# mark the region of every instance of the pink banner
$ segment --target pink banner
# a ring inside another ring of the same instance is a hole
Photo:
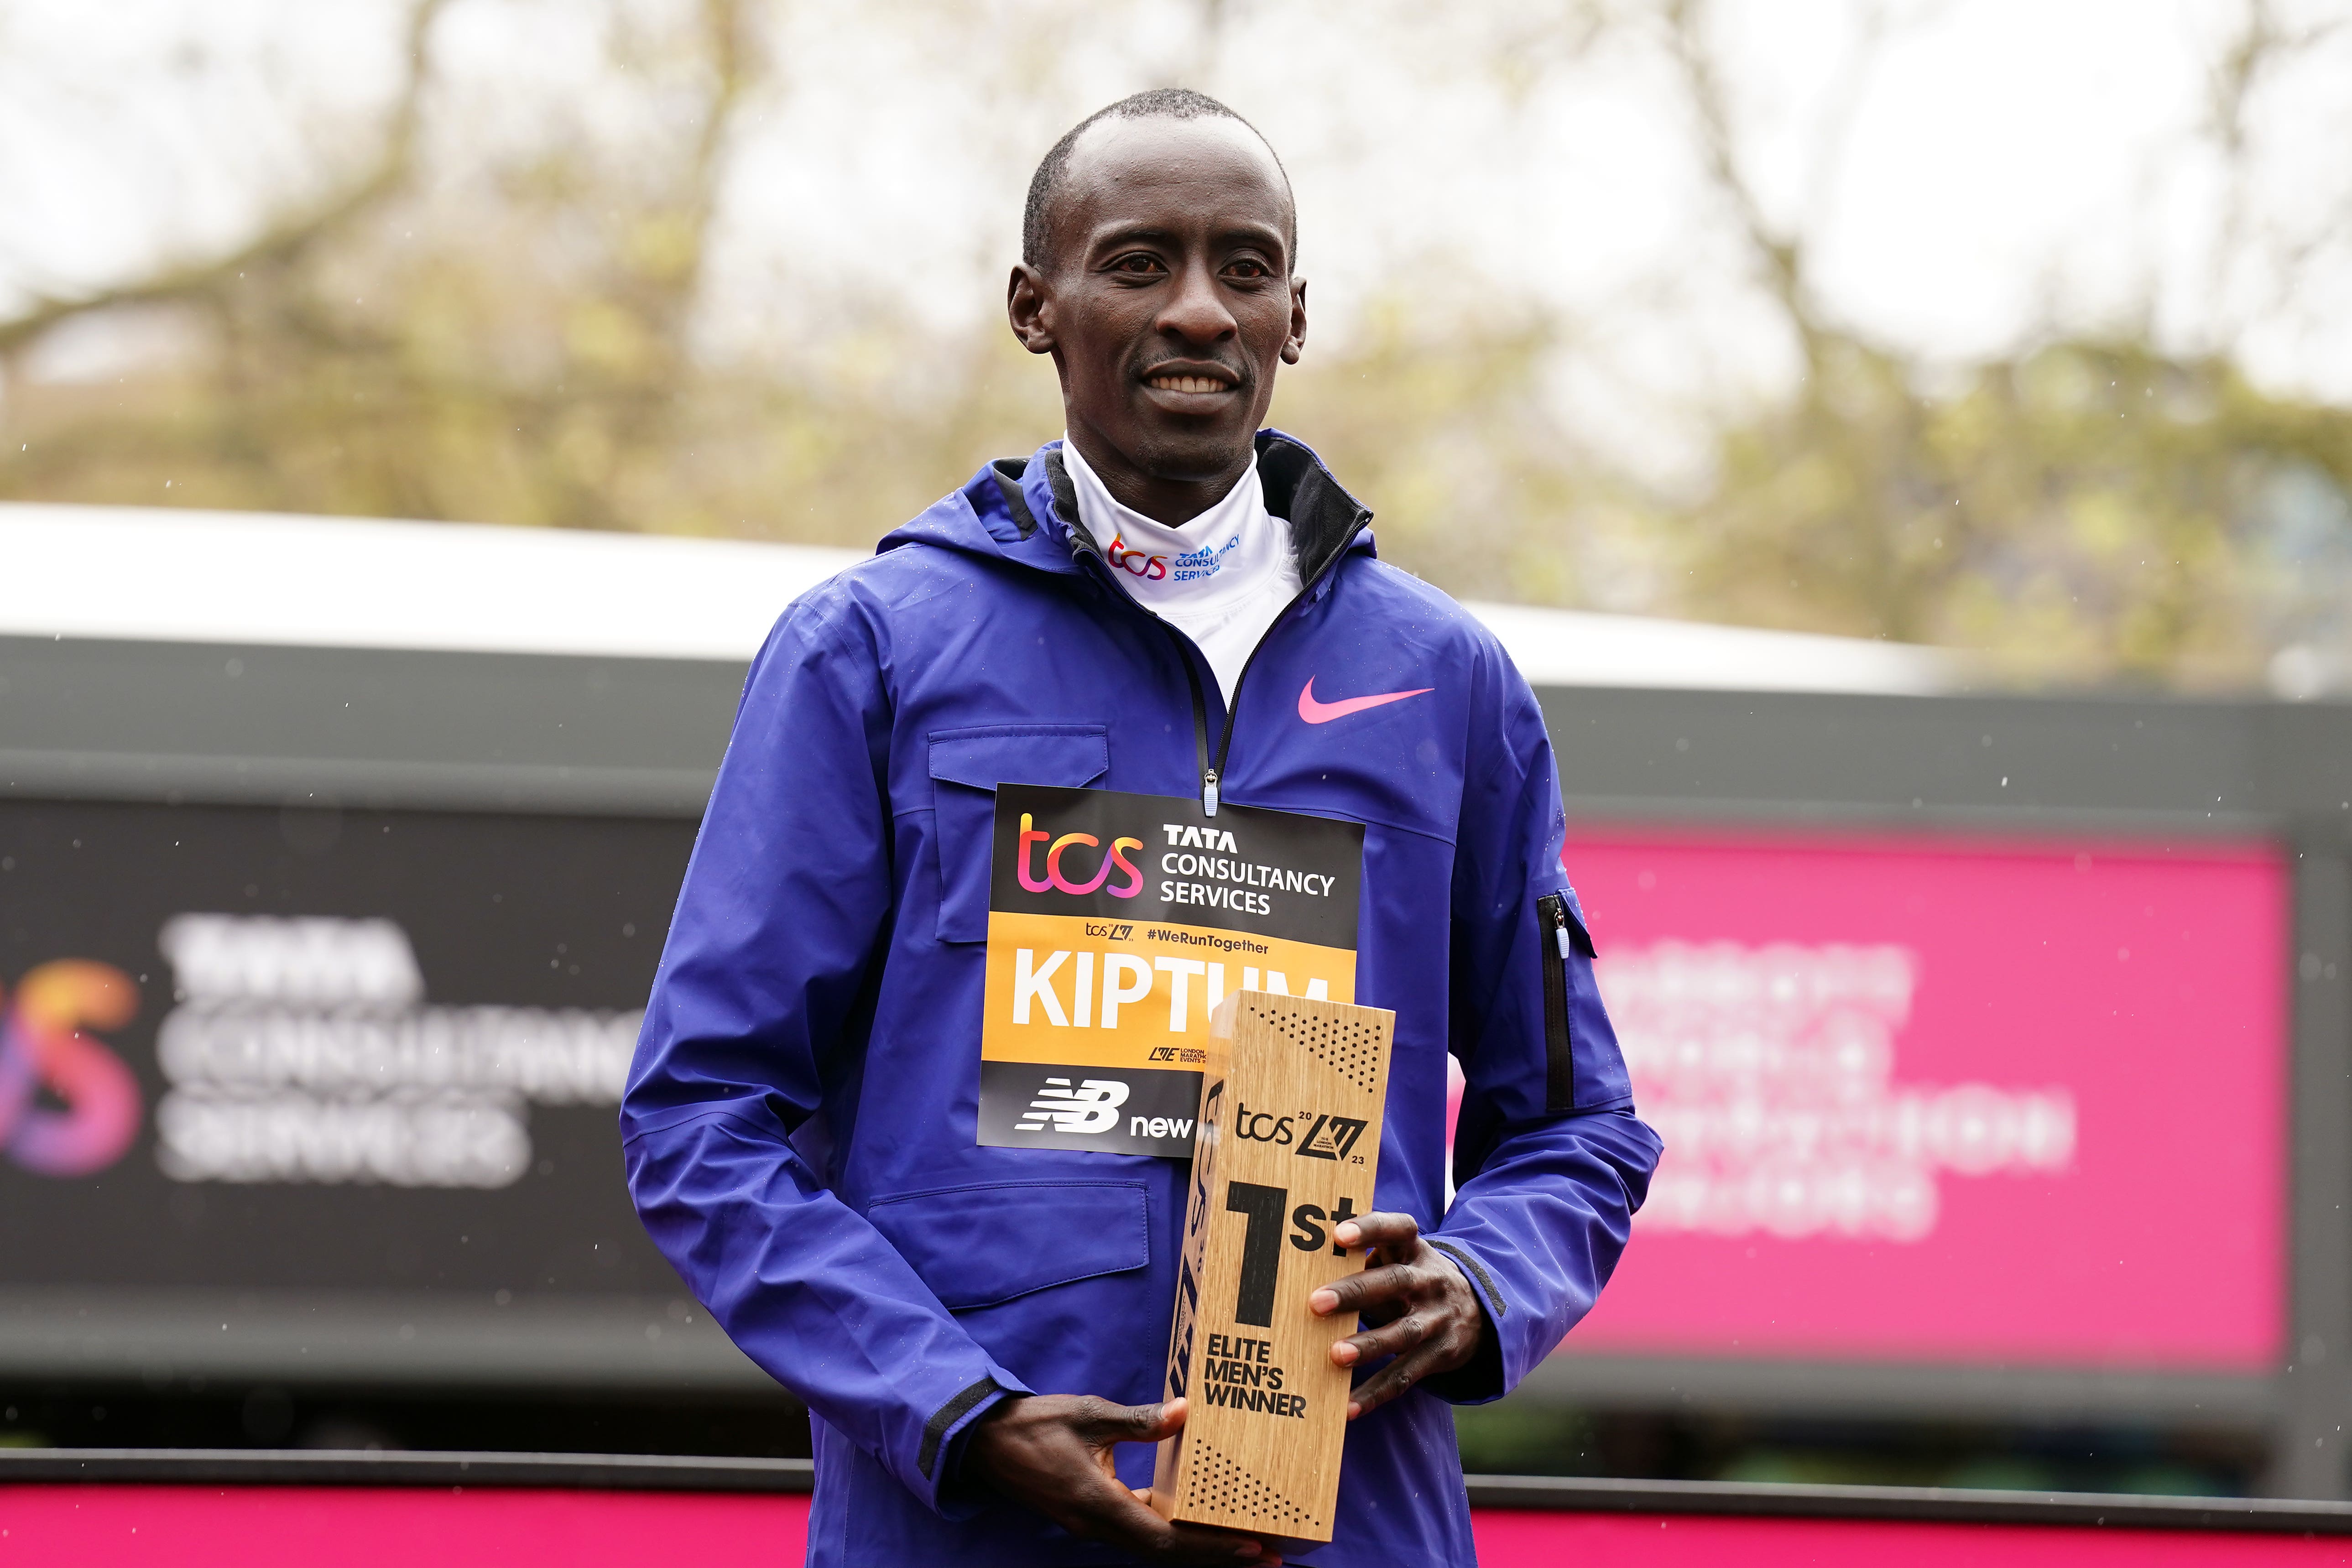
[[[1599,943],[1601,985],[1624,1045],[1641,1111],[1664,1136],[1668,1152],[1615,1280],[1564,1351],[2265,1371],[2281,1359],[2284,1327],[2288,875],[2277,852],[2259,845],[2039,844],[1950,838],[1801,839],[1682,834],[1578,837],[1564,856]]]
[[[2071,1527],[1816,1520],[1593,1515],[1480,1510],[1474,1521],[1482,1568],[1559,1568],[1570,1564],[1639,1564],[1641,1568],[1979,1568],[1990,1563],[2011,1568],[2299,1568],[2352,1564],[2352,1544],[2341,1539]]]
[[[796,1564],[805,1551],[806,1498],[545,1490],[76,1485],[0,1487],[0,1563],[72,1563],[78,1568],[510,1568],[519,1563],[562,1563],[568,1568],[642,1568],[646,1564]],[[1645,1568],[1874,1568],[1886,1563],[1948,1568],[1993,1562],[2022,1568],[2317,1568],[2352,1563],[2352,1545],[2340,1539],[2032,1526],[1610,1515],[1482,1510],[1473,1516],[1480,1562],[1487,1568],[1556,1568],[1562,1563],[1641,1563]]]
[[[550,1490],[313,1487],[204,1487],[93,1484],[0,1487],[0,1563],[72,1564],[77,1568],[503,1568],[542,1563],[582,1568],[644,1568],[647,1564],[797,1564],[805,1553],[807,1497]]]

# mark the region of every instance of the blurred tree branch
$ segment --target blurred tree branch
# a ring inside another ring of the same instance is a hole
[[[693,352],[702,277],[736,114],[761,73],[748,0],[705,0],[633,32],[624,13],[611,24],[623,73],[679,108],[677,138],[606,147],[576,133],[489,159],[473,155],[427,177],[426,147],[469,146],[458,103],[435,79],[428,43],[447,0],[415,0],[405,9],[404,82],[374,157],[326,197],[278,218],[227,254],[69,299],[49,300],[0,327],[0,353],[26,348],[66,322],[173,310],[207,334],[195,372],[151,375],[111,397],[15,382],[34,438],[0,456],[0,491],[56,490],[62,477],[99,496],[333,511],[647,527],[678,489],[670,476],[719,387]],[[729,385],[720,402],[766,399],[766,387]],[[89,454],[109,447],[116,460],[93,472]]]
[[[2273,0],[2244,0],[2239,23],[2209,73],[2205,132],[2213,143],[2222,172],[2222,209],[2212,234],[2204,288],[2216,313],[2206,336],[2217,347],[2232,341],[2245,324],[2246,311],[2231,308],[2231,283],[2246,260],[2253,164],[2251,107],[2268,80],[2325,42],[2345,24],[2339,18],[2293,28],[2280,19]],[[2283,299],[2292,289],[2311,247],[2286,246],[2279,255],[2275,293]]]
[[[388,121],[379,152],[369,166],[319,203],[277,216],[244,245],[215,258],[167,267],[148,277],[69,297],[46,297],[0,324],[0,356],[5,356],[73,317],[127,307],[177,303],[216,292],[250,269],[288,265],[400,189],[410,177],[423,100],[430,84],[429,33],[447,0],[411,0],[404,33],[404,80]]]
[[[1732,208],[1740,229],[1764,271],[1768,287],[1799,333],[1810,361],[1817,328],[1805,289],[1802,237],[1777,229],[1766,215],[1740,165],[1727,89],[1711,48],[1704,37],[1706,0],[1665,0],[1661,13],[1670,56],[1679,71],[1696,123],[1703,164],[1716,189]]]
[[[2170,354],[2140,332],[2052,341],[1952,373],[1825,316],[1808,268],[1813,235],[1772,222],[1739,155],[1744,141],[1704,0],[1659,0],[1656,19],[1691,111],[1699,161],[1796,340],[1803,369],[1788,393],[1721,421],[1711,487],[1696,502],[1662,507],[1661,525],[1681,539],[1684,609],[1706,617],[1978,647],[2011,672],[2050,679],[2236,684],[2257,679],[2282,640],[2313,634],[2328,640],[2352,679],[2352,616],[2318,609],[2308,586],[2321,568],[2352,586],[2352,413],[2258,391],[2221,351]],[[2243,227],[2249,109],[2265,77],[2321,33],[2282,29],[2265,0],[2248,0],[2244,23],[2215,69],[2210,128],[2231,176],[2216,265],[2225,270]],[[1890,31],[1885,11],[1865,7],[1843,100],[1850,104]],[[2313,494],[2333,495],[2342,539],[2281,511]],[[1809,208],[1825,210],[1830,163],[1816,155]]]

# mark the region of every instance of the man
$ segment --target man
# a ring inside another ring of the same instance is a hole
[[[992,795],[1011,784],[1087,787],[1285,810],[1362,825],[1356,1000],[1397,1013],[1376,1212],[1337,1228],[1369,1265],[1311,1304],[1362,1321],[1331,1353],[1356,1372],[1335,1539],[1315,1560],[1349,1567],[1471,1562],[1468,1516],[1449,1405],[1498,1397],[1588,1310],[1620,1253],[1661,1146],[1633,1113],[1623,1066],[1591,980],[1591,944],[1559,863],[1564,817],[1539,710],[1495,640],[1446,597],[1376,560],[1365,512],[1302,445],[1261,426],[1278,366],[1298,359],[1307,325],[1287,177],[1257,133],[1213,100],[1168,89],[1116,103],[1072,132],[1038,169],[1008,299],[1013,331],[1060,374],[1068,434],[1026,460],[994,464],[785,613],[752,668],[663,959],[622,1113],[630,1186],[650,1234],[740,1346],[810,1405],[817,1467],[809,1561],[865,1565],[1276,1562],[1265,1543],[1163,1521],[1143,1503],[1156,1441],[1181,1426],[1184,1402],[1159,1405],[1188,1173],[1180,1160],[982,1144],[976,1126]],[[1443,1173],[1448,1051],[1465,1073],[1449,1208]]]

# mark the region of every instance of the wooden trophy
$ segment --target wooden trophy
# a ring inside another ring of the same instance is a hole
[[[1355,1313],[1317,1318],[1306,1303],[1314,1289],[1363,1268],[1365,1253],[1335,1245],[1333,1228],[1372,1209],[1394,1013],[1254,990],[1230,994],[1212,1016],[1164,1396],[1189,1400],[1185,1427],[1159,1446],[1150,1506],[1170,1521],[1234,1529],[1277,1542],[1320,1542],[1331,1540],[1351,1372],[1329,1361],[1330,1345],[1358,1330]]]

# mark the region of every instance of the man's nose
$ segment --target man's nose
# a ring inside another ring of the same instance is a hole
[[[1238,326],[1218,290],[1212,269],[1206,264],[1188,262],[1179,269],[1173,288],[1156,324],[1162,331],[1196,344],[1210,344],[1234,334]]]

